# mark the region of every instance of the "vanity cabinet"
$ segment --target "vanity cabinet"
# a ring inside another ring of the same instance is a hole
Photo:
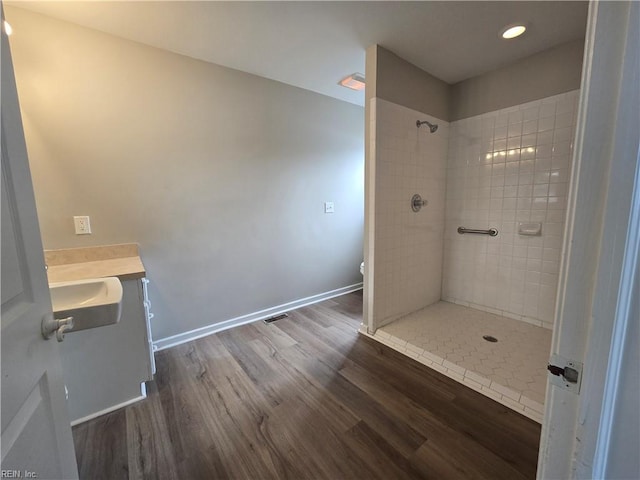
[[[148,279],[142,278],[121,280],[123,292],[121,319],[117,324],[69,333],[60,345],[60,350],[65,382],[68,393],[68,411],[73,425],[112,411],[144,398],[146,394],[144,381],[152,380],[155,371],[150,324],[152,316],[147,290]]]

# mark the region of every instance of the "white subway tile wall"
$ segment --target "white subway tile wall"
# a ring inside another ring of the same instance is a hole
[[[552,329],[566,209],[579,90],[454,122],[450,124],[447,170],[442,299]],[[542,236],[518,235],[518,222],[542,222]],[[459,226],[479,229],[496,228],[500,231],[497,237],[456,233]]]
[[[375,218],[374,255],[375,268],[373,310],[373,319],[376,328],[406,314],[420,309],[439,300],[441,296],[447,150],[449,127],[448,123],[420,112],[379,99],[375,99],[375,108],[371,109],[372,123],[376,130],[372,140],[375,162],[375,199],[374,214]],[[419,212],[412,212],[410,198],[417,193],[429,203]],[[426,126],[417,129],[416,120],[426,120],[439,125],[437,132],[431,134]]]

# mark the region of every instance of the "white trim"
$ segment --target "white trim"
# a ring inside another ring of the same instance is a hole
[[[355,284],[300,299],[248,314],[171,336],[160,339],[153,342],[154,351],[158,351],[166,349],[222,331],[242,325],[265,319],[292,310],[313,304],[362,289],[363,283]]]
[[[629,327],[629,323],[632,319],[632,304],[637,286],[635,277],[640,259],[640,168],[636,168],[635,183],[624,258],[614,325],[613,337],[611,343],[610,355],[603,397],[603,403],[593,467],[593,478],[605,478],[609,457],[609,449],[618,395],[622,388],[620,384],[620,375],[623,365],[623,358],[626,351],[625,346]],[[639,150],[637,165],[640,165],[640,152]]]
[[[569,306],[568,291],[576,280],[571,275],[574,269],[574,257],[578,256],[587,259],[583,264],[593,262],[593,252],[582,245],[575,246],[573,237],[575,233],[577,212],[579,212],[578,191],[584,188],[580,183],[583,178],[582,171],[590,169],[584,160],[585,134],[591,91],[593,58],[598,10],[594,3],[590,3],[583,58],[582,75],[570,179],[558,283],[555,306],[551,354],[559,352],[560,338],[564,328],[575,332],[575,324],[568,324],[566,312],[571,309],[575,310],[575,301]],[[575,418],[577,414],[577,398],[566,398],[567,392],[555,390],[548,382],[544,403],[545,407],[542,425],[536,479],[540,480],[553,477],[569,478],[571,470],[571,461],[575,448]],[[574,358],[574,352],[569,352],[566,356]],[[592,281],[585,276],[585,285]],[[585,339],[580,339],[579,343],[586,343]],[[588,234],[595,235],[594,231]]]
[[[365,209],[363,254],[364,262],[363,285],[363,323],[366,327],[368,332],[375,332],[376,326],[374,322],[374,290],[375,284],[374,280],[375,264],[375,231],[376,227],[375,210],[375,197],[377,122],[377,100],[375,96],[366,104],[365,111]]]
[[[85,422],[128,406],[142,400],[146,399],[146,394],[145,387],[141,387],[141,389],[145,394],[140,396],[110,407],[75,420],[70,423],[71,427],[72,427]]]
[[[574,171],[571,182],[558,300],[551,353],[585,362],[581,392],[578,396],[549,385],[547,392],[541,438],[537,478],[604,478],[594,475],[593,465],[601,422],[604,418],[603,397],[615,319],[618,314],[621,277],[630,217],[628,211],[636,165],[630,161],[637,153],[637,142],[632,147],[626,137],[637,133],[637,110],[633,109],[635,94],[630,97],[624,91],[637,92],[637,76],[630,72],[624,62],[625,56],[637,54],[628,16],[631,2],[614,3],[602,1],[589,2],[589,17],[586,37],[581,96],[574,155]]]

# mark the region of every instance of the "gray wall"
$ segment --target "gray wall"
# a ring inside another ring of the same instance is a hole
[[[450,121],[450,105],[451,89],[450,85],[419,68],[379,45],[374,45],[367,50],[367,63],[371,62],[374,67],[367,66],[367,98],[377,97],[402,106],[428,114],[446,121]],[[369,89],[369,82],[372,77],[371,73],[376,74],[372,89]]]
[[[367,51],[367,100],[376,97],[422,112],[447,121],[453,121],[579,89],[581,80],[584,44],[584,39],[578,39],[535,54],[499,69],[450,85],[426,72],[379,45],[372,45]]]
[[[575,90],[580,88],[581,80],[584,44],[584,39],[578,39],[533,55],[504,67],[458,83],[452,86],[450,120],[454,121],[516,105]]]
[[[147,268],[154,313],[153,338],[161,338],[360,282],[363,236],[364,110],[360,107],[269,80],[156,49],[8,6],[5,12],[13,27],[12,48],[44,245],[46,249],[130,242],[140,243],[143,260]],[[91,215],[93,236],[74,236],[72,215]],[[323,214],[323,201],[335,201],[335,214]]]

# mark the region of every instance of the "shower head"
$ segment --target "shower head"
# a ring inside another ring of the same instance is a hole
[[[422,125],[426,125],[429,127],[430,133],[434,133],[437,131],[438,127],[438,125],[437,124],[433,124],[428,121],[422,121],[418,120],[416,121],[416,125],[419,129],[421,126]]]

